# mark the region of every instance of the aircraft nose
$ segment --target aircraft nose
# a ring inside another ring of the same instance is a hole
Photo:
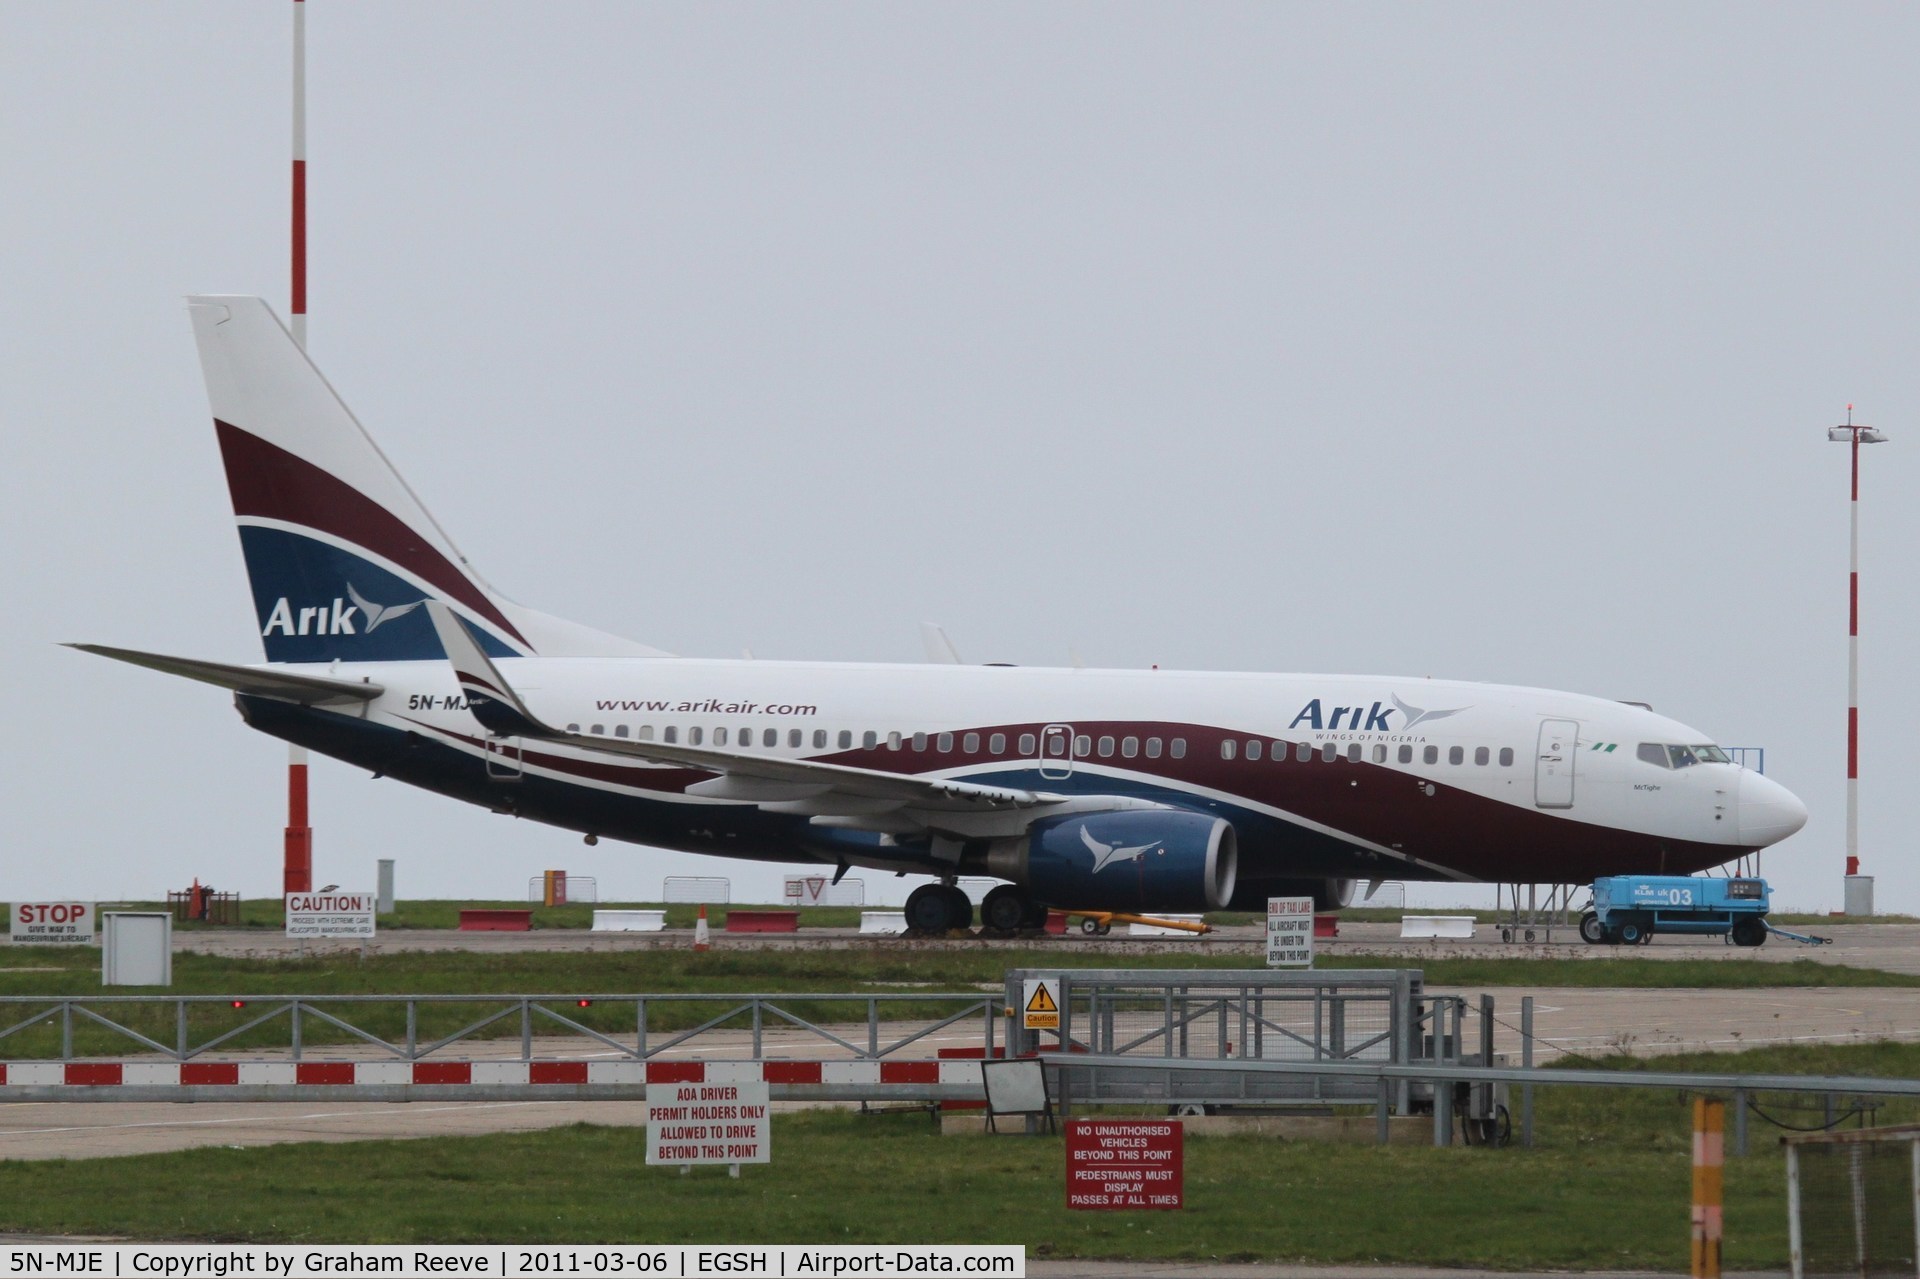
[[[1808,820],[1808,811],[1800,799],[1784,787],[1751,770],[1743,770],[1738,791],[1738,825],[1742,844],[1751,847],[1764,847],[1778,842],[1801,830]]]

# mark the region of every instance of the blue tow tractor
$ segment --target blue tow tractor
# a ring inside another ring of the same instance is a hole
[[[1807,944],[1825,944],[1829,939],[1806,936],[1776,928],[1766,920],[1770,899],[1769,887],[1764,879],[1625,875],[1597,879],[1592,886],[1592,908],[1581,917],[1580,933],[1591,944],[1644,944],[1656,933],[1679,933],[1723,936],[1735,945],[1751,947],[1762,945],[1770,932]]]

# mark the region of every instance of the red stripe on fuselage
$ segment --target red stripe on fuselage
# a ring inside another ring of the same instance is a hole
[[[1208,727],[1162,722],[1087,722],[1077,727],[1089,734],[1155,734],[1189,740],[1185,759],[1075,760],[1076,771],[1098,762],[1140,772],[1142,782],[1171,788],[1201,787],[1243,802],[1279,809],[1282,817],[1326,828],[1332,837],[1368,843],[1485,882],[1583,882],[1603,875],[1629,873],[1690,873],[1721,864],[1745,851],[1741,847],[1640,833],[1553,814],[1449,785],[1439,778],[1367,762],[1325,761],[1316,743],[1310,759],[1221,760],[1220,740],[1246,736]],[[551,753],[523,744],[522,762],[586,784],[614,785],[671,795],[716,774],[710,770],[649,766]],[[880,747],[811,757],[819,761],[912,776],[919,771],[967,766],[1031,767],[1034,761]],[[484,750],[484,740],[403,715],[421,728]],[[1242,878],[1284,876],[1286,867],[1242,861]],[[1496,773],[1532,781],[1521,767],[1474,766]],[[1036,725],[1001,725],[977,732],[1036,732]],[[1382,853],[1378,868],[1406,874]],[[1242,858],[1261,856],[1258,847],[1242,843]],[[1188,801],[1202,807],[1207,797],[1193,794]]]
[[[426,581],[451,599],[465,605],[531,651],[527,641],[460,569],[393,514],[340,479],[288,451],[242,429],[214,419],[236,516],[265,518],[306,526],[362,547]]]

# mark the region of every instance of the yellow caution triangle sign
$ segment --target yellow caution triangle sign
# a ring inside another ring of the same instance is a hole
[[[1057,1013],[1059,1009],[1046,984],[1038,984],[1035,988],[1025,1007],[1027,1013]]]

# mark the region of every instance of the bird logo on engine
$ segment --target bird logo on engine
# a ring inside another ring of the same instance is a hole
[[[1110,845],[1104,844],[1095,839],[1084,825],[1080,832],[1081,840],[1094,855],[1093,873],[1097,873],[1111,864],[1123,861],[1136,860],[1165,841],[1157,840],[1145,845],[1123,847],[1117,844]]]

